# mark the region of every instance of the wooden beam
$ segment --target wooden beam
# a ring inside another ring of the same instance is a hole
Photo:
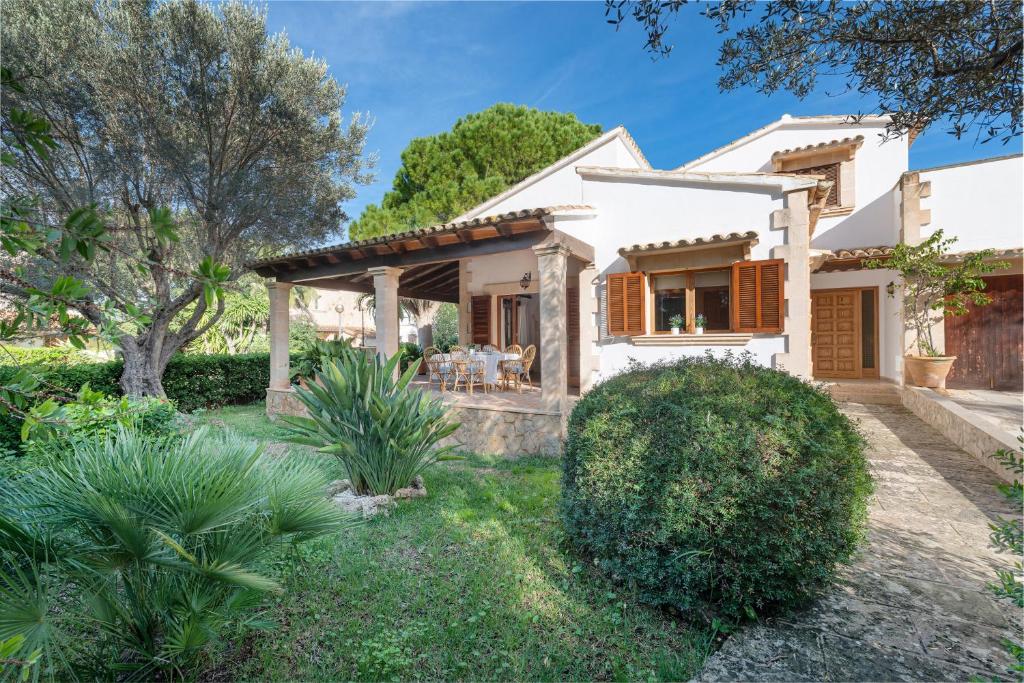
[[[406,286],[419,286],[422,280],[439,271],[452,268],[452,264],[447,262],[434,265],[420,266],[414,269],[409,270],[402,274],[401,282]],[[457,263],[454,268],[457,269]]]
[[[459,268],[456,262],[453,268],[447,268],[442,272],[426,279],[419,279],[414,282],[402,283],[405,286],[412,288],[425,288],[439,281],[454,279],[457,284],[458,280],[458,274]]]

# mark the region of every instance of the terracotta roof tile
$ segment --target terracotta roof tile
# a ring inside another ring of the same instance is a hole
[[[758,233],[754,231],[747,231],[742,233],[735,232],[724,234],[717,234],[706,237],[642,244],[635,244],[629,247],[619,248],[618,253],[622,256],[667,250],[706,246],[714,246],[722,244],[751,241],[757,239]]]
[[[423,236],[455,232],[461,230],[498,224],[511,221],[532,218],[541,218],[563,212],[574,211],[592,211],[593,207],[586,205],[556,205],[545,207],[513,211],[461,221],[440,224],[423,228],[331,245],[314,249],[290,253],[247,263],[249,269],[294,258],[312,256],[376,245]]]

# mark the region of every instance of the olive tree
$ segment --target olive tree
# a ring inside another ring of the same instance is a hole
[[[673,48],[669,27],[692,3],[725,36],[719,51],[718,64],[723,70],[718,86],[725,91],[747,86],[767,95],[784,89],[802,98],[817,90],[823,77],[836,76],[848,89],[877,97],[879,109],[892,115],[887,131],[890,138],[920,131],[940,121],[957,138],[972,130],[982,142],[997,138],[1006,143],[1021,136],[1022,89],[1020,76],[1024,51],[1020,0],[856,0],[772,0],[764,3],[751,0],[718,0],[699,4],[683,0],[604,0],[609,23],[619,26],[630,18],[641,25],[646,36],[646,48],[656,56],[668,56]]]
[[[40,213],[57,226],[81,205],[94,206],[106,227],[106,247],[93,257],[64,260],[56,249],[42,250],[21,275],[41,285],[69,272],[88,286],[90,295],[75,307],[95,327],[106,327],[112,315],[129,320],[116,338],[126,364],[120,385],[129,395],[162,395],[161,376],[172,354],[216,324],[223,311],[223,297],[209,296],[209,280],[236,278],[246,260],[267,251],[311,245],[333,237],[346,217],[339,205],[354,195],[354,184],[366,181],[363,147],[367,128],[357,115],[343,122],[344,88],[328,75],[326,63],[305,57],[282,35],[268,37],[264,12],[238,1],[214,6],[193,0],[171,0],[162,3],[73,0],[6,0],[2,33],[5,62],[18,64],[32,80],[31,87],[5,97],[0,110],[6,127],[12,111],[41,112],[49,121],[56,146],[43,156],[30,147],[10,150],[18,162],[5,168],[2,183],[6,195],[37,194]],[[2,281],[0,286],[9,295],[25,294],[18,282]]]

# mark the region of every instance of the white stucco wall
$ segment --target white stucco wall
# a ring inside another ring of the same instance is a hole
[[[920,171],[920,182],[931,182],[931,195],[921,200],[921,208],[931,210],[931,222],[921,228],[922,237],[927,237],[937,229],[942,229],[946,237],[955,237],[959,240],[951,247],[956,251],[978,250],[988,248],[1010,248],[1024,246],[1024,160],[1019,154],[1008,158],[998,158],[971,163]]]
[[[759,233],[759,244],[753,248],[752,255],[755,259],[770,258],[772,247],[782,244],[784,239],[783,230],[770,230],[770,217],[773,210],[783,208],[783,198],[780,192],[750,187],[666,182],[631,178],[621,179],[586,177],[583,186],[583,202],[598,209],[593,220],[559,223],[560,229],[592,245],[595,250],[595,265],[601,274],[628,271],[627,263],[618,254],[618,249],[636,244],[706,237],[716,234],[753,230]]]
[[[730,352],[737,355],[749,352],[756,363],[768,367],[772,367],[774,354],[785,352],[785,338],[780,335],[756,335],[746,346],[674,346],[636,346],[626,342],[617,341],[613,343],[599,342],[600,364],[597,380],[605,380],[625,370],[632,359],[646,363],[688,357],[703,356],[709,351],[716,357],[721,357]]]
[[[628,263],[617,253],[620,248],[638,244],[696,238],[731,232],[757,231],[759,240],[752,250],[752,259],[772,258],[772,249],[785,243],[784,229],[771,230],[770,223],[772,211],[783,208],[783,197],[780,192],[762,188],[670,182],[631,178],[621,179],[588,176],[583,178],[583,203],[597,208],[597,216],[590,220],[561,222],[557,228],[592,245],[595,250],[595,266],[602,279],[606,274],[629,271]],[[643,362],[702,355],[710,350],[715,354],[750,352],[758,363],[771,367],[773,354],[785,352],[785,338],[781,335],[757,335],[745,346],[714,347],[694,346],[637,346],[617,338],[605,338],[598,341],[599,362],[598,378],[605,379],[624,370],[632,358]]]
[[[903,343],[903,331],[900,313],[902,301],[898,291],[894,297],[887,296],[886,287],[888,283],[897,279],[896,272],[889,270],[861,270],[844,272],[816,273],[811,275],[811,285],[812,291],[819,289],[836,289],[850,287],[878,287],[878,310],[879,368],[880,376],[899,382],[902,369]]]
[[[880,137],[885,125],[878,123],[857,125],[841,123],[823,123],[795,120],[688,170],[751,172],[772,172],[771,156],[774,152],[861,135],[865,140],[854,156],[854,212],[844,216],[821,218],[812,241],[812,248],[833,249],[897,244],[899,234],[898,199],[894,189],[903,173],[908,169],[909,153],[906,138],[882,142]]]

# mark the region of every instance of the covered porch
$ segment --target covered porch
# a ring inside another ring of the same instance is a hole
[[[559,437],[572,395],[589,386],[595,369],[596,303],[593,247],[562,230],[566,223],[592,217],[593,209],[585,206],[556,206],[511,212],[287,255],[250,264],[257,273],[275,280],[268,285],[270,300],[270,385],[267,391],[267,415],[294,413],[301,409],[294,397],[288,366],[289,290],[296,285],[374,294],[375,298],[376,352],[389,357],[399,351],[399,297],[456,303],[459,311],[459,344],[492,345],[500,349],[525,342],[537,346],[534,377],[540,388],[526,391],[443,396],[467,425],[466,410],[537,416],[551,435],[543,450],[551,450]],[[510,419],[513,431],[526,417]],[[417,381],[419,390],[437,390]]]

